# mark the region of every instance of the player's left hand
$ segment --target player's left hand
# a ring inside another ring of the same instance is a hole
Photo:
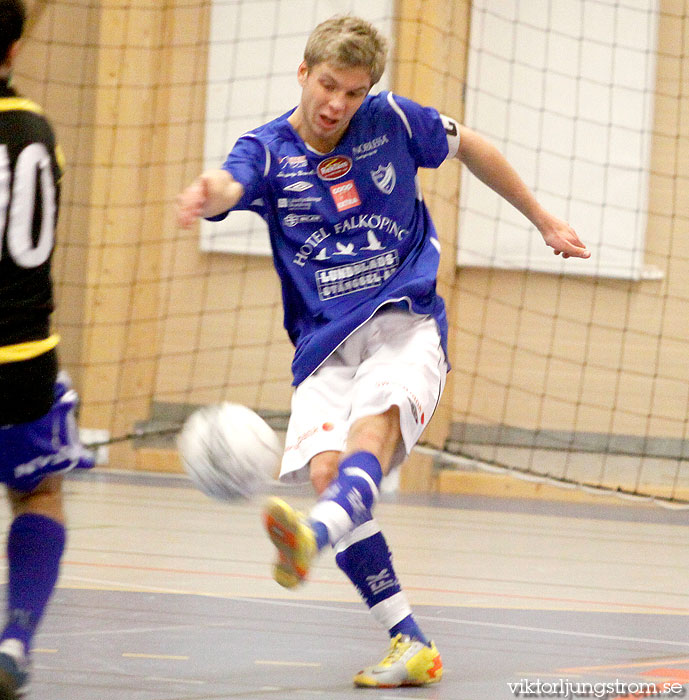
[[[553,218],[541,229],[541,233],[546,244],[552,248],[555,255],[562,255],[563,258],[575,257],[587,259],[591,254],[574,230],[567,222]]]

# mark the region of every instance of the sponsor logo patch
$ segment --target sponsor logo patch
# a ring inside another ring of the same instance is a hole
[[[314,170],[310,170],[306,171],[304,170],[300,170],[296,172],[289,172],[281,171],[277,173],[277,178],[284,178],[291,179],[289,178],[307,177],[316,174]]]
[[[352,167],[352,159],[346,156],[337,155],[327,158],[319,163],[317,170],[318,176],[322,179],[328,181],[333,181],[341,178],[348,174]]]
[[[294,443],[285,446],[285,452],[293,451],[299,448],[303,442],[307,440],[320,432],[321,430],[327,432],[334,430],[335,426],[332,422],[325,422],[320,427],[316,426],[310,428],[300,435],[299,435]]]
[[[322,217],[318,215],[312,214],[297,214],[291,213],[283,218],[283,223],[289,227],[293,227],[305,223],[311,223],[321,221]]]
[[[359,160],[368,157],[377,153],[378,149],[389,142],[389,140],[386,134],[383,135],[372,140],[353,147],[352,151],[356,160]]]
[[[321,201],[322,197],[305,197],[296,199],[282,198],[277,198],[277,204],[278,208],[294,210],[300,210],[302,211],[311,209],[313,204]]]
[[[331,186],[330,191],[337,208],[338,213],[360,205],[361,203],[355,184],[352,179],[340,184]]]
[[[345,265],[317,270],[316,276],[319,298],[323,301],[339,297],[362,290],[381,286],[398,268],[399,264],[398,251],[394,250],[359,262],[355,262]]]
[[[287,165],[294,167],[301,167],[307,165],[307,159],[305,155],[301,155],[297,156],[288,156],[282,157],[279,161],[280,164],[284,166]]]

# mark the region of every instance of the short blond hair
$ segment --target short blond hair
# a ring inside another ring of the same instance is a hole
[[[309,70],[324,61],[330,63],[337,67],[361,67],[368,71],[371,78],[371,85],[375,85],[380,79],[384,71],[387,57],[387,40],[372,24],[358,17],[347,15],[337,15],[319,24],[312,32],[305,47],[304,59]]]

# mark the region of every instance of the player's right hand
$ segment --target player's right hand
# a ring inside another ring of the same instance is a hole
[[[202,175],[186,188],[177,196],[176,203],[177,221],[179,226],[185,228],[191,227],[195,222],[199,218],[203,215],[203,208],[208,199],[209,191],[208,182],[206,178]]]

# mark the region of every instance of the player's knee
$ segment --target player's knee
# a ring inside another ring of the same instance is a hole
[[[34,490],[25,492],[9,489],[8,495],[14,517],[26,513],[32,513],[43,515],[59,522],[64,522],[64,517],[62,493],[62,477],[58,475],[51,475],[42,480]]]
[[[314,489],[318,495],[323,493],[332,481],[338,471],[333,472],[329,470],[323,469],[321,470],[312,470],[310,477],[311,482]]]

